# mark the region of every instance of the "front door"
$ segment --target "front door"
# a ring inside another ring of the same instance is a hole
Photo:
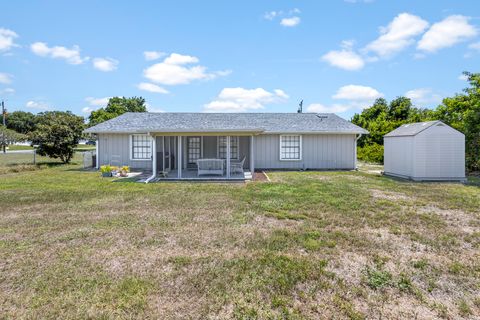
[[[196,168],[196,164],[197,166],[196,160],[200,159],[201,157],[201,137],[187,137],[187,166],[190,168]]]

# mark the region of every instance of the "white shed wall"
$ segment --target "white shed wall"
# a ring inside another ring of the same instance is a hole
[[[414,136],[404,136],[402,137],[384,137],[384,172],[387,174],[391,174],[401,176],[408,178],[412,177],[413,173]]]
[[[447,179],[456,179],[465,177],[465,139],[463,134],[446,125],[435,125],[423,131],[414,137],[414,147],[415,149],[413,178],[421,180],[436,179],[442,180]]]

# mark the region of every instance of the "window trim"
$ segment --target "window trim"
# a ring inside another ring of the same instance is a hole
[[[236,139],[237,147],[237,156],[236,158],[232,157],[229,159],[238,160],[240,157],[240,143],[239,136],[230,136],[230,138],[234,138]],[[220,137],[224,137],[226,138],[228,136],[217,136],[217,158],[220,159]],[[231,152],[230,150],[230,154],[231,156]]]
[[[303,136],[299,134],[283,134],[279,135],[279,160],[282,161],[302,161],[303,159]],[[287,136],[295,136],[299,137],[299,158],[297,159],[286,159],[282,158],[282,138]]]
[[[152,161],[153,153],[153,143],[156,143],[156,140],[152,137],[145,133],[146,134],[130,134],[129,137],[129,155],[130,161]],[[150,147],[151,157],[149,158],[133,158],[133,137],[135,136],[145,136],[150,137]]]

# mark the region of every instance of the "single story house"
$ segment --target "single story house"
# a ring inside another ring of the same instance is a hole
[[[466,181],[465,170],[465,135],[440,121],[430,121],[426,122],[405,124],[389,133],[384,136],[384,173],[387,175],[410,179],[417,181],[439,180],[462,181]]]
[[[306,170],[319,170],[356,169],[356,143],[359,137],[369,132],[333,114],[294,113],[147,113],[127,113],[87,129],[85,133],[97,134],[97,168],[101,165],[127,165],[134,169],[148,170],[152,171],[151,179],[202,179],[243,180],[251,178],[253,172],[257,169]]]

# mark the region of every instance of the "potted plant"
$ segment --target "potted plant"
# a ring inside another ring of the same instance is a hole
[[[129,174],[130,170],[129,166],[122,166],[122,168],[120,170],[120,176],[123,177],[128,177],[128,172]]]
[[[119,172],[119,168],[116,166],[111,166],[111,172],[113,177],[117,176],[118,172]]]
[[[104,177],[111,177],[112,175],[112,169],[110,165],[102,165],[100,168],[100,170],[103,178]]]

